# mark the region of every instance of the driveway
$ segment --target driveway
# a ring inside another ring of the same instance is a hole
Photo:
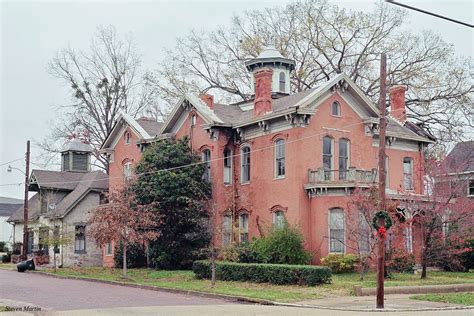
[[[43,309],[62,310],[95,309],[125,307],[162,306],[205,305],[220,305],[230,303],[224,300],[149,290],[77,280],[55,278],[33,273],[19,273],[15,271],[0,270],[0,301],[10,301],[23,302],[37,306]]]

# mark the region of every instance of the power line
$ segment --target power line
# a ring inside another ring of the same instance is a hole
[[[25,158],[22,157],[14,160],[13,160],[0,164],[0,166],[3,166],[14,162],[19,161]]]
[[[400,6],[405,8],[423,13],[429,15],[439,18],[443,19],[459,24],[470,27],[470,28],[474,28],[474,25],[447,17],[435,13],[420,9],[415,7],[400,3],[397,2],[392,0],[386,0],[386,2]]]
[[[169,168],[135,174],[133,176],[139,176],[158,173],[164,172],[168,172],[198,165],[210,163],[210,162],[223,160],[227,158],[239,157],[242,154],[239,153],[225,157],[215,158],[208,161],[204,161],[183,165]],[[67,184],[88,183],[101,181],[113,179],[122,179],[124,176],[118,176],[114,177],[110,177],[97,179],[85,180],[72,181],[50,182],[46,182],[42,183],[43,185],[62,184]],[[300,141],[323,135],[327,134],[329,131],[325,131],[292,140],[286,142],[286,144],[291,144]],[[273,143],[272,145],[250,150],[250,153],[262,152],[262,151],[275,148]],[[346,132],[341,129],[364,124],[364,122],[359,122],[340,127],[336,132]],[[4,184],[0,186],[13,185],[18,185],[18,183],[13,183],[9,184]]]

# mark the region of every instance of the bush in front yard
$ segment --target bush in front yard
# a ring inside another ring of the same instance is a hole
[[[413,272],[415,265],[415,256],[412,254],[407,252],[405,249],[394,248],[390,250],[389,259],[387,262],[388,271],[398,272],[402,273],[405,272],[409,272],[409,273]]]
[[[333,273],[339,273],[354,272],[355,266],[358,262],[357,256],[353,254],[329,254],[329,255],[321,259],[321,265],[324,266],[329,267]]]
[[[257,262],[263,263],[284,264],[309,264],[311,260],[311,256],[304,248],[303,243],[304,243],[302,234],[298,228],[287,223],[281,228],[273,228],[267,235],[255,240],[250,244],[250,248],[255,257]]]
[[[259,283],[269,283],[281,285],[286,284],[295,284],[312,286],[325,283],[330,283],[332,275],[329,268],[316,266],[302,265],[290,265],[268,264],[248,263],[216,262],[216,278],[225,281],[249,281]],[[193,271],[198,278],[207,279],[211,279],[211,265],[209,261],[203,260],[193,262]]]

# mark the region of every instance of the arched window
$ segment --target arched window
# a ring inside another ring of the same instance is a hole
[[[224,165],[224,184],[231,184],[232,182],[232,152],[230,149],[226,148],[225,148],[223,153],[224,157],[223,163]]]
[[[332,175],[333,163],[333,153],[332,142],[332,138],[326,135],[323,139],[323,159],[324,179],[326,180],[330,180],[334,177]]]
[[[349,142],[347,139],[341,138],[343,139],[339,139],[339,179],[342,180],[346,180],[348,175],[349,167]]]
[[[249,216],[247,213],[243,213],[239,215],[239,242],[242,243],[247,243],[249,239],[248,232],[248,224]]]
[[[130,161],[123,163],[123,174],[124,180],[125,182],[129,182],[131,180],[132,174],[132,163]]]
[[[279,77],[279,88],[280,92],[286,92],[286,76],[284,72],[280,72]]]
[[[275,170],[275,177],[278,178],[283,178],[285,175],[285,141],[282,139],[277,139],[274,144],[275,152],[275,164],[274,162]]]
[[[131,138],[131,133],[128,131],[126,131],[124,135],[125,144],[130,144]]]
[[[403,160],[403,165],[404,185],[404,189],[407,190],[413,190],[413,159],[406,156]]]
[[[371,247],[370,243],[371,237],[371,232],[372,230],[370,225],[372,220],[361,211],[359,215],[359,230],[360,230],[358,246],[360,253],[366,254],[370,252]]]
[[[195,126],[196,124],[196,114],[193,114],[191,118],[191,126]]]
[[[241,183],[246,183],[250,182],[250,165],[251,161],[250,154],[250,147],[246,146],[244,146],[241,150]]]
[[[344,253],[344,234],[345,236],[344,227],[344,213],[342,209],[338,208],[333,209],[329,210],[329,236],[330,242],[329,249],[330,253]]]
[[[211,157],[211,153],[209,149],[206,149],[202,151],[202,160],[205,164],[205,171],[203,175],[203,178],[206,182],[210,182],[211,180],[211,161],[210,163]]]
[[[285,224],[285,216],[283,211],[282,210],[278,210],[274,212],[273,213],[273,224],[275,228],[283,228]]]
[[[341,107],[339,103],[340,102],[334,101],[332,104],[331,110],[331,114],[334,116],[341,116]]]
[[[223,233],[223,246],[226,247],[230,246],[232,242],[232,216],[228,214],[225,214],[223,218],[223,225],[222,223],[223,229],[222,228]]]

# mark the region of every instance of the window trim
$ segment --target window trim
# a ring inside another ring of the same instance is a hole
[[[329,235],[328,242],[328,253],[331,254],[345,254],[346,252],[346,244],[345,246],[346,238],[346,226],[345,228],[346,221],[344,211],[344,209],[339,207],[333,207],[335,208],[330,208],[328,211],[328,237]],[[335,212],[333,211],[338,211],[342,212],[343,216],[343,237],[342,248],[342,252],[335,252],[331,251],[331,212]]]
[[[279,81],[278,79],[279,85],[279,92],[286,93],[286,75],[284,71],[281,71],[279,74]],[[283,90],[282,87],[282,83],[283,85]]]
[[[273,158],[274,166],[274,179],[284,179],[286,175],[286,143],[285,139],[281,138],[278,138],[273,142],[274,146],[274,160]],[[283,149],[283,156],[281,157],[277,157],[277,152],[278,146],[282,146],[281,145],[277,145],[277,143],[282,143]],[[283,160],[283,174],[279,175],[278,174],[279,169],[278,168],[278,160]]]
[[[238,215],[239,221],[239,244],[248,243],[249,241],[249,219],[250,217],[248,212],[242,212]],[[246,222],[246,232],[243,232],[242,234],[242,217],[245,216],[246,216],[247,221]],[[242,235],[245,234],[246,234],[246,239],[244,242],[242,239]]]
[[[211,167],[211,150],[208,148],[204,148],[201,152],[201,160],[204,164],[206,168],[205,173],[203,173],[203,178],[206,182],[211,183],[212,176]],[[208,152],[208,157],[206,157],[207,155]],[[207,160],[205,159],[208,158]]]
[[[226,214],[223,215],[222,222],[222,246],[225,248],[230,247],[232,244],[233,238],[232,234],[233,236],[233,219],[231,214],[226,213]],[[230,225],[227,229],[225,225],[224,226],[225,221],[225,218],[229,218],[230,219],[229,222]],[[228,234],[229,242],[226,246],[226,234]]]
[[[251,160],[252,162],[251,155],[251,147],[248,145],[243,145],[240,149],[240,183],[243,184],[249,184],[251,180]],[[244,155],[248,155],[248,160],[249,160],[248,164],[245,164],[245,166],[248,166],[248,179],[244,179]],[[244,150],[247,150],[248,148],[248,153],[244,153]]]
[[[75,224],[74,229],[74,253],[77,254],[85,254],[87,253],[86,242],[86,224]],[[83,248],[82,250],[78,250],[76,247],[77,235],[77,231],[78,227],[83,227],[83,239],[84,243]]]
[[[404,190],[409,191],[413,191],[415,187],[414,182],[414,159],[410,157],[404,157],[402,161],[403,181],[403,186]],[[410,162],[410,177],[411,175],[410,184],[410,188],[407,188],[406,185],[406,175],[408,175],[409,174],[405,173],[405,160],[409,160]]]
[[[347,181],[348,176],[350,167],[350,154],[351,144],[349,139],[345,138],[340,138],[338,142],[338,176],[339,180],[343,180]],[[341,163],[341,152],[341,147],[342,141],[346,142],[346,154],[347,156],[345,157],[347,161],[346,162],[346,169],[342,171],[340,167]],[[345,174],[344,178],[340,178],[343,173],[340,172],[345,170]]]
[[[284,210],[282,209],[274,209],[276,210],[272,211],[272,227],[276,229],[285,227],[286,215]],[[277,221],[278,218],[277,213],[281,213],[282,214],[283,222],[281,222],[281,226],[279,226],[279,224]]]
[[[336,117],[342,117],[341,110],[341,106],[339,101],[336,100],[331,103],[331,116]],[[333,106],[336,106],[337,111],[337,114],[334,114],[334,111],[335,107]]]
[[[106,242],[105,249],[105,256],[113,256],[113,251],[112,242],[108,242],[107,244]],[[110,248],[110,253],[109,250],[109,246]]]
[[[324,171],[324,179],[327,180],[333,180],[334,178],[333,173],[334,167],[334,138],[328,135],[327,135],[323,137],[322,142],[322,166]],[[324,149],[324,143],[325,139],[329,139],[330,141],[330,154],[325,154]],[[324,164],[324,159],[326,156],[330,157],[330,164],[329,169],[325,169]],[[329,172],[328,176],[326,176],[326,171],[330,171]]]
[[[123,176],[124,182],[129,182],[131,179],[133,175],[132,168],[132,162],[130,160],[126,160],[123,164],[123,168],[122,166],[123,172]],[[128,167],[129,174],[127,175],[125,172],[127,168]]]
[[[232,184],[233,180],[233,150],[226,147],[223,151],[223,184],[227,186]],[[226,169],[230,170],[229,171],[229,180],[230,181],[226,182]],[[226,159],[227,161],[228,159],[230,167],[226,167]],[[228,156],[226,156],[226,152],[228,152]]]
[[[124,141],[125,145],[129,145],[131,142],[131,135],[130,131],[126,130],[128,131],[125,131],[124,136]]]
[[[468,179],[467,184],[467,196],[469,197],[473,197],[474,195],[474,180]],[[471,195],[471,188],[473,192],[472,193]]]

